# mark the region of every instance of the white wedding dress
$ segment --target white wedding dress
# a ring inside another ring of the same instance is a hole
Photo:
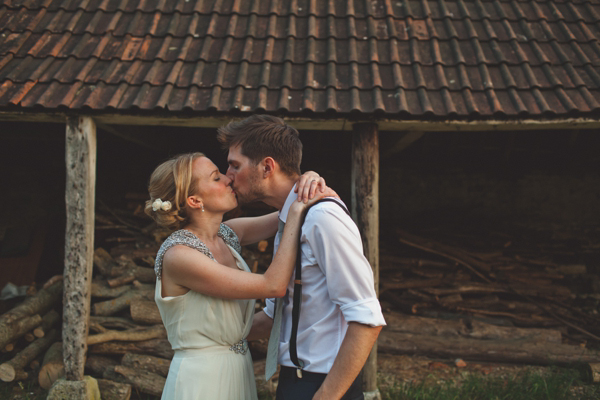
[[[212,258],[209,250],[192,232],[181,230],[172,234],[162,245],[156,260],[157,281],[155,299],[168,334],[168,340],[175,351],[162,396],[162,400],[257,400],[257,394],[252,359],[245,340],[251,328],[254,312],[255,300],[232,300],[213,297],[192,291],[180,296],[172,297],[162,297],[160,276],[164,252],[174,245],[185,245],[197,249]],[[222,224],[219,234],[226,242],[236,260],[239,269],[251,272],[240,255],[241,248],[233,230]]]

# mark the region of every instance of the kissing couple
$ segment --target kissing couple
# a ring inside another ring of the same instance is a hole
[[[157,279],[155,299],[174,354],[162,396],[162,400],[257,400],[256,386],[248,340],[269,338],[265,379],[270,379],[280,364],[276,400],[315,399],[363,399],[361,370],[385,322],[375,291],[373,272],[363,253],[360,234],[345,205],[316,172],[301,173],[302,144],[297,131],[279,118],[266,115],[254,115],[219,128],[217,138],[228,152],[228,171],[223,175],[211,160],[200,153],[181,154],[159,165],[151,175],[145,211],[161,226],[173,231],[158,251],[155,264]],[[252,273],[241,256],[241,247],[275,236],[274,258],[264,274]],[[223,220],[224,214],[241,204],[260,201],[279,210],[266,215]],[[255,299],[266,298],[266,308],[255,314]]]

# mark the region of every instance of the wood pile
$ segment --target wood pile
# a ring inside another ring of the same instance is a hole
[[[500,243],[491,236],[439,230],[429,236],[417,235],[398,229],[394,238],[398,247],[394,253],[382,252],[380,275],[380,298],[389,324],[379,337],[379,351],[399,354],[422,355],[436,358],[535,364],[600,363],[600,318],[597,314],[599,279],[593,268],[600,255],[598,243],[588,236],[580,243],[570,238],[561,242],[550,238],[540,243],[526,243],[517,236],[504,235]],[[572,263],[581,258],[593,261],[587,263]]]

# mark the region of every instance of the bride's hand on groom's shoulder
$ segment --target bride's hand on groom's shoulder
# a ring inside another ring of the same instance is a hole
[[[324,179],[317,173],[313,171],[308,171],[301,175],[296,185],[295,192],[298,193],[298,201],[301,201],[305,203],[310,199],[314,198],[317,192],[317,188],[322,193],[326,188],[326,183]]]

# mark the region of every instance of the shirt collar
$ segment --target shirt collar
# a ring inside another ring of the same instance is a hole
[[[296,185],[294,185],[289,193],[287,198],[282,208],[279,213],[279,219],[285,223],[286,222],[290,207],[297,198],[297,194],[295,192]]]

